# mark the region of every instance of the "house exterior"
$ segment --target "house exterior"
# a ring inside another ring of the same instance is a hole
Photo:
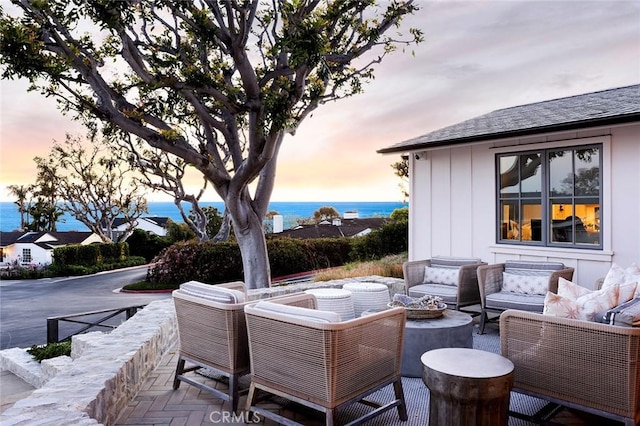
[[[574,281],[588,287],[594,287],[596,279],[605,275],[613,262],[625,267],[640,261],[640,85],[629,86],[498,110],[379,150],[383,154],[408,154],[410,175],[409,192],[409,259],[414,260],[438,256],[474,256],[491,264],[513,259],[559,261],[575,268]]]
[[[140,217],[135,220],[136,224],[135,229],[141,229],[150,232],[159,236],[166,236],[167,232],[166,226],[168,221],[171,220],[167,217],[159,217],[155,216],[153,217]],[[116,218],[113,223],[114,240],[118,240],[119,236],[127,231],[129,222],[123,218]],[[106,228],[103,222],[103,231],[106,232]]]
[[[73,244],[77,244],[86,245],[94,243],[102,243],[101,238],[96,234],[92,232],[24,232],[20,231],[4,232],[0,231],[0,268],[5,268],[11,265],[16,264],[25,267],[33,266],[34,267],[47,265],[52,263],[52,255],[55,248]]]

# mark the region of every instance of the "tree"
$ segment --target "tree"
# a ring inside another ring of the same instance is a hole
[[[64,201],[62,209],[68,212],[99,236],[106,242],[115,241],[124,241],[137,225],[137,219],[147,212],[146,200],[139,192],[139,188],[132,183],[128,164],[117,161],[102,151],[99,145],[93,143],[88,149],[82,142],[81,138],[68,135],[64,143],[55,143],[47,158],[37,157],[35,159],[40,175],[49,177],[58,198]],[[116,234],[114,230],[116,218],[124,218],[125,230]]]
[[[211,206],[207,207],[202,208],[198,207],[199,211],[203,214],[206,220],[206,226],[205,231],[208,236],[214,236],[212,239],[215,241],[222,241],[223,239],[218,239],[216,238],[224,224],[225,220],[225,216],[223,215],[221,216],[219,211],[216,207]],[[193,209],[190,215],[189,214],[189,219],[194,220]],[[226,237],[224,240],[228,240],[228,235],[229,233],[227,228],[226,233]]]
[[[394,174],[401,179],[401,183],[399,185],[403,196],[403,200],[406,201],[409,196],[408,188],[409,178],[409,171],[408,156],[404,155],[401,158],[401,160],[395,163],[391,164],[391,166],[394,170]]]
[[[340,216],[338,211],[334,207],[330,206],[324,206],[313,212],[314,221],[316,224],[321,222],[325,220],[331,220]]]
[[[17,198],[15,202],[14,202],[17,206],[18,210],[20,214],[20,229],[25,229],[27,224],[28,216],[27,216],[29,207],[28,203],[33,187],[32,185],[10,185],[6,188],[8,188],[9,192]]]
[[[265,238],[262,228],[274,184],[278,153],[286,133],[294,134],[299,124],[321,104],[361,93],[364,84],[374,77],[374,67],[395,49],[422,41],[422,33],[414,28],[394,38],[385,34],[400,25],[402,18],[418,9],[413,0],[388,2],[381,6],[374,0],[357,1],[277,0],[176,2],[172,0],[99,2],[12,0],[20,9],[19,17],[3,13],[0,19],[0,55],[4,78],[26,78],[47,96],[57,97],[63,110],[74,114],[76,119],[92,122],[96,117],[104,122],[103,133],[114,141],[129,134],[152,148],[178,157],[202,174],[225,203],[241,251],[247,288],[269,287],[270,275]],[[79,34],[79,30],[91,27],[94,34]]]
[[[126,157],[121,160],[127,161],[140,173],[136,181],[154,191],[159,191],[172,196],[175,204],[184,222],[194,233],[200,241],[208,241],[211,235],[207,233],[208,228],[207,215],[200,207],[199,202],[207,187],[207,179],[202,177],[202,185],[197,193],[190,193],[185,190],[184,179],[188,165],[185,161],[167,152],[145,147],[140,141],[134,141],[131,135],[127,134],[122,138],[118,138],[112,141],[118,152],[127,151]],[[191,214],[187,215],[183,206],[183,201],[191,204]]]

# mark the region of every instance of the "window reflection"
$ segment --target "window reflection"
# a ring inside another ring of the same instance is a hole
[[[501,230],[500,239],[506,240],[529,241],[542,241],[541,232],[542,202],[541,198],[542,194],[541,152],[530,152],[517,155],[510,155],[499,157],[500,181],[500,194]]]
[[[502,241],[568,246],[601,246],[600,187],[601,145],[586,146],[506,154],[497,156],[498,179],[499,184],[498,193],[499,222],[498,239]]]

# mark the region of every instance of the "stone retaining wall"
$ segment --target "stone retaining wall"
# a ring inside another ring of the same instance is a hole
[[[10,371],[37,388],[30,396],[17,402],[0,416],[0,422],[3,426],[48,424],[63,425],[110,425],[116,422],[118,415],[136,395],[149,373],[155,369],[165,354],[177,345],[177,334],[174,305],[171,299],[152,302],[110,333],[94,332],[73,336],[71,356],[45,360],[39,365],[25,349],[15,348],[0,351],[0,369]],[[372,282],[383,283],[389,287],[391,295],[404,292],[404,280],[377,276],[371,276],[316,283],[303,283],[248,291],[249,300],[256,300],[303,291],[310,288],[339,288],[349,282]]]

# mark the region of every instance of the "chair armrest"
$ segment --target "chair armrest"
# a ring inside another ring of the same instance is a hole
[[[563,318],[515,310],[506,310],[500,317],[501,354],[513,362],[515,367],[515,379],[514,390],[568,402],[631,418],[637,417],[640,412],[640,364],[637,360],[640,353],[640,328],[614,326],[586,321]]]
[[[477,277],[479,290],[482,306],[485,307],[486,296],[498,292],[502,288],[503,276],[505,265],[504,263],[498,263],[496,264],[482,265],[477,268]]]
[[[425,271],[425,267],[432,265],[430,259],[425,260],[421,260],[404,262],[403,267],[403,273],[405,284],[406,290],[415,285],[423,283],[424,279]]]
[[[481,263],[461,266],[459,271],[458,282],[458,292],[457,299],[458,303],[463,305],[473,303],[477,303],[480,299],[477,270],[479,266],[487,265],[486,261]]]

